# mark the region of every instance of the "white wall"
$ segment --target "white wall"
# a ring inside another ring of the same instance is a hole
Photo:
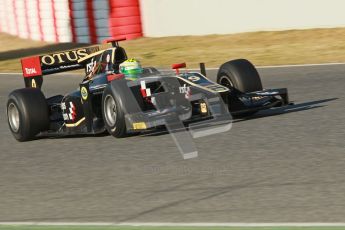
[[[345,0],[140,0],[144,35],[151,37],[183,35],[227,34],[233,33],[268,30],[300,29],[309,28],[340,27],[345,26]]]

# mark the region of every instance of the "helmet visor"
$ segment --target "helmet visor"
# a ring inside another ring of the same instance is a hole
[[[124,68],[120,71],[124,74],[127,75],[133,75],[140,74],[144,71],[143,70],[142,68],[138,68],[128,69]]]

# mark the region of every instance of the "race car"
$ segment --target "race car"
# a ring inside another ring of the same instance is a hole
[[[100,45],[81,48],[38,56],[29,57],[21,59],[25,88],[15,90],[10,93],[7,104],[7,112],[9,127],[14,137],[19,141],[26,141],[34,139],[39,135],[59,136],[63,135],[96,134],[107,132],[115,137],[124,137],[131,133],[138,133],[164,126],[168,126],[173,129],[180,126],[174,124],[182,123],[186,127],[196,123],[206,126],[222,123],[231,122],[231,116],[248,116],[264,109],[288,105],[289,101],[287,89],[263,89],[259,74],[254,66],[248,60],[240,59],[226,62],[220,66],[217,76],[217,82],[213,82],[206,77],[205,65],[201,62],[200,71],[181,71],[186,67],[185,63],[173,64],[174,74],[166,74],[152,67],[144,67],[140,78],[133,80],[128,80],[120,70],[120,65],[128,59],[125,49],[118,44],[126,38],[114,38],[106,40]],[[57,95],[46,98],[41,90],[44,76],[50,74],[68,71],[76,69],[85,69],[85,76],[79,85],[79,89],[66,95]]]

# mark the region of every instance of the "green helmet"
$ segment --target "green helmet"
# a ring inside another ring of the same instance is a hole
[[[143,72],[143,70],[139,61],[133,58],[125,61],[119,65],[119,69],[120,73],[124,74],[126,79],[130,80],[134,80],[138,79]]]

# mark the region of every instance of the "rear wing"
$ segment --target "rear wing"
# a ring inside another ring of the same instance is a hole
[[[36,56],[28,57],[21,59],[22,71],[24,77],[33,77],[51,74],[73,70],[80,69],[85,67],[77,61],[80,59],[93,53],[112,47],[110,44],[103,44],[99,45],[81,48],[53,53],[40,56]]]
[[[85,68],[85,63],[78,62],[79,59],[89,56],[89,55],[112,47],[113,46],[118,46],[118,41],[125,40],[125,38],[116,38],[105,40],[103,44],[80,48],[64,51],[37,56],[26,57],[21,59],[22,70],[26,88],[27,87],[35,87],[41,88],[43,81],[42,75],[45,75],[63,72],[79,69]]]

